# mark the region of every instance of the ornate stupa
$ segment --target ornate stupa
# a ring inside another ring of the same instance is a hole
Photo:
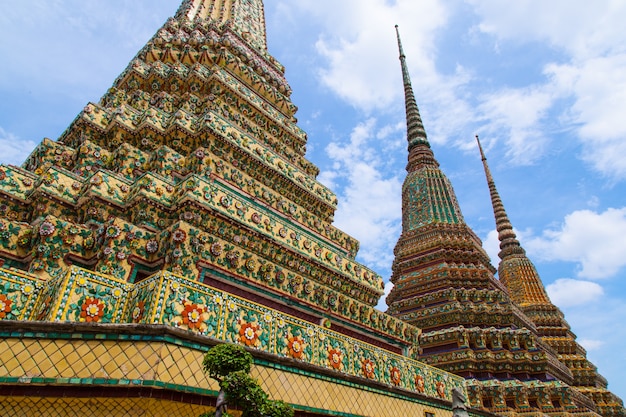
[[[297,125],[283,66],[267,52],[263,2],[259,0],[187,0],[134,58],[98,103],[88,103],[58,140],[44,139],[20,167],[2,165],[0,176],[0,415],[189,416],[212,411],[219,386],[202,372],[201,359],[210,346],[227,341],[247,346],[256,358],[252,373],[271,397],[293,404],[297,415],[387,416],[433,414],[441,417],[452,416],[452,389],[466,395],[464,379],[416,360],[419,328],[373,308],[383,293],[383,281],[375,272],[355,261],[359,242],[331,225],[337,202],[334,194],[316,180],[318,169],[304,157],[307,136]]]
[[[577,390],[593,400],[598,413],[604,416],[615,416],[624,415],[623,401],[607,389],[607,380],[597,372],[597,368],[587,359],[585,349],[580,345],[561,311],[551,302],[535,267],[518,241],[499,194],[497,190],[478,136],[476,137],[490,193],[500,245],[498,273],[499,279],[508,289],[511,299],[534,323],[538,334],[544,342],[557,352],[558,359],[570,369],[573,378],[571,384]]]
[[[506,229],[499,223],[503,253],[511,256],[502,259],[500,281],[494,275],[496,271],[482,247],[479,239],[464,221],[452,185],[441,170],[428,141],[415,99],[399,34],[398,41],[405,93],[408,149],[407,175],[402,188],[402,233],[396,246],[391,279],[394,287],[387,299],[389,313],[420,328],[418,356],[420,360],[466,378],[470,402],[474,407],[486,409],[497,414],[516,415],[532,414],[553,415],[625,415],[620,400],[602,391],[606,385],[599,376],[592,377],[594,389],[581,380],[582,375],[593,367],[580,357],[585,351],[568,342],[574,338],[559,312],[553,306],[558,321],[553,323],[550,330],[546,329],[547,316],[537,305],[550,304],[542,285],[526,279],[528,264],[519,263],[520,248],[514,250],[512,229]],[[565,347],[559,349],[559,344],[568,345],[576,359],[564,356]],[[533,301],[531,305],[523,303],[524,299]],[[502,213],[496,209],[496,217]]]

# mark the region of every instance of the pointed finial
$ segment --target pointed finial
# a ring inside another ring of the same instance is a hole
[[[402,46],[401,40],[399,32],[399,27],[396,23],[395,27],[397,36],[397,40],[399,48],[400,56],[401,58],[406,56],[405,55]]]
[[[419,145],[424,145],[429,148],[430,147],[424,127],[421,118],[412,87],[408,69],[406,62],[406,57],[403,50],[399,32],[398,25],[395,25],[396,31],[403,79],[405,94],[405,104],[407,124],[407,139],[408,143],[409,157],[411,160],[411,150]],[[431,161],[434,163],[434,156]]]
[[[478,134],[476,134],[475,137],[480,152],[481,158],[487,179],[489,185],[494,182],[489,168],[487,164],[486,156],[485,156]],[[495,182],[494,184],[494,189],[495,187]]]
[[[475,138],[476,140],[478,145],[481,156],[481,160],[486,161],[486,159],[485,155],[483,151],[483,149],[480,142],[479,135],[477,134],[476,133]]]

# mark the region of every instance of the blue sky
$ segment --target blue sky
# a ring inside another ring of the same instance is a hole
[[[309,135],[307,157],[321,168],[320,180],[337,192],[340,201],[335,224],[361,241],[360,260],[388,279],[395,244],[400,232],[400,188],[405,175],[406,149],[402,82],[393,25],[399,24],[416,97],[435,154],[454,187],[466,221],[482,239],[493,263],[497,265],[497,242],[489,195],[473,135],[480,134],[496,184],[521,242],[536,265],[552,300],[561,308],[580,341],[615,393],[626,399],[626,348],[626,125],[626,55],[626,2],[569,0],[504,2],[497,0],[341,0],[265,0],[269,50],[286,68],[300,125]],[[89,100],[96,103],[138,50],[177,8],[180,0],[53,0],[0,1],[0,161],[19,165],[43,137],[57,138]]]

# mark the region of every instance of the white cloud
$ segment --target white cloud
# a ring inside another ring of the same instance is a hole
[[[612,0],[599,0],[592,2],[581,0],[528,0],[514,3],[495,0],[467,0],[482,18],[479,29],[500,39],[524,42],[530,41],[547,42],[557,47],[565,49],[574,56],[579,57],[605,53],[621,49],[626,41],[626,34],[622,29],[622,24],[626,17],[626,3]]]
[[[577,342],[585,348],[588,352],[591,351],[595,351],[601,349],[605,344],[605,342],[600,340],[588,339],[577,339]]]
[[[481,129],[493,137],[505,136],[505,140],[508,146],[507,155],[511,161],[519,165],[530,164],[539,156],[543,154],[547,139],[541,131],[540,122],[554,102],[554,96],[545,87],[530,87],[522,89],[504,89],[481,97],[481,103],[478,110],[482,119],[488,122],[488,126]]]
[[[626,65],[626,33],[621,29],[622,23],[626,18],[626,3],[604,0],[591,3],[586,1],[558,0],[551,1],[531,0],[511,4],[495,0],[468,0],[482,19],[479,30],[494,37],[497,43],[505,42],[521,44],[537,42],[550,44],[556,53],[544,67],[546,82],[535,85],[535,92],[544,98],[533,113],[537,114],[553,106],[557,99],[569,100],[568,107],[561,113],[561,122],[565,129],[573,129],[578,135],[583,148],[581,158],[587,162],[597,171],[614,180],[626,180],[626,160],[620,156],[626,153],[626,127],[623,122],[623,115],[626,111],[626,73],[622,70]],[[490,120],[491,128],[510,127],[512,138],[508,143],[513,145],[513,156],[516,160],[524,151],[533,152],[532,146],[537,144],[536,140],[526,149],[520,145],[543,130],[547,130],[545,121],[541,123],[524,122],[520,120]],[[522,104],[527,114],[533,112],[532,102],[522,100],[533,96],[524,95],[520,97],[511,96],[516,102]],[[485,114],[490,119],[499,114],[496,107]],[[528,153],[535,158],[542,154]],[[497,97],[507,91],[495,93]],[[542,122],[540,117],[535,122]]]
[[[557,280],[553,283],[547,286],[546,289],[551,300],[554,304],[562,308],[582,305],[592,303],[598,301],[600,297],[604,294],[603,288],[596,283],[592,282],[564,278]]]
[[[495,230],[493,230],[488,233],[487,237],[483,240],[482,245],[485,250],[489,256],[491,260],[492,265],[497,266],[499,262],[498,254],[500,249],[499,250],[499,245],[498,232]]]
[[[582,142],[584,151],[581,157],[602,174],[615,179],[626,179],[626,160],[622,157],[626,152],[626,126],[623,122],[623,116],[626,111],[626,75],[623,70],[626,65],[626,53],[590,59],[570,64],[551,65],[546,68],[546,73],[551,76],[553,82],[563,95],[570,94],[574,96],[574,102],[569,113],[570,123],[579,127],[578,134]]]
[[[339,198],[339,205],[335,217],[335,225],[360,241],[359,260],[372,267],[388,269],[393,259],[393,246],[397,240],[400,232],[401,204],[401,189],[402,179],[398,176],[384,172],[388,158],[388,152],[393,149],[394,140],[389,140],[390,149],[385,148],[377,138],[381,135],[388,135],[395,129],[386,125],[378,130],[375,119],[370,119],[354,127],[348,143],[330,143],[325,150],[333,163],[332,170],[321,172],[319,179],[327,185],[326,180],[330,180]]]
[[[367,111],[384,109],[402,95],[400,69],[394,29],[395,23],[400,26],[404,47],[412,74],[423,85],[440,84],[434,65],[434,39],[437,29],[446,23],[447,11],[439,0],[425,0],[418,2],[411,0],[399,0],[392,2],[381,0],[346,0],[339,2],[332,0],[305,0],[297,2],[298,6],[325,27],[318,39],[316,49],[326,62],[318,71],[322,83],[347,102],[356,107]]]
[[[610,381],[609,389],[623,398],[624,395],[623,375],[624,371],[621,365],[626,359],[626,355],[623,348],[623,342],[626,337],[626,324],[623,319],[626,315],[626,304],[616,291],[607,289],[606,293],[601,302],[563,308],[565,316],[571,326],[572,331],[579,337],[577,341],[588,351],[588,359],[598,366],[598,371]]]
[[[0,128],[0,155],[2,155],[2,163],[7,164],[21,165],[21,164],[37,145],[34,141],[21,140],[13,134],[4,130],[1,126]]]
[[[626,207],[620,209],[610,208],[601,213],[588,210],[582,210],[576,211],[566,216],[560,228],[547,230],[539,237],[531,239],[527,244],[527,248],[532,251],[534,256],[551,261],[567,261],[579,263],[580,267],[578,274],[579,278],[598,279],[614,276],[626,265],[626,242],[624,238],[626,234]]]
[[[139,49],[153,34],[155,24],[164,23],[163,8],[173,14],[172,6],[162,2],[146,10],[145,3],[128,0],[114,8],[102,1],[84,2],[44,1],[14,2],[0,2],[0,37],[12,42],[0,42],[0,54],[3,58],[3,75],[0,79],[0,88],[10,88],[17,82],[29,91],[52,91],[58,94],[69,94],[68,90],[92,88],[101,84],[110,84]],[[101,94],[105,91],[94,91],[93,94]],[[141,13],[142,19],[136,19]]]

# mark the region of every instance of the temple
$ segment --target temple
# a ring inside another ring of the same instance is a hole
[[[434,158],[416,103],[399,35],[398,42],[406,98],[408,173],[403,189],[403,232],[396,247],[388,314],[374,308],[383,293],[383,278],[355,259],[360,244],[332,224],[338,198],[316,179],[319,169],[305,158],[307,136],[297,123],[284,68],[267,50],[264,9],[262,0],[184,0],[178,10],[143,47],[97,103],[88,103],[57,141],[45,138],[20,167],[0,165],[0,410],[2,415],[189,416],[214,411],[219,386],[202,372],[202,356],[212,346],[224,342],[244,345],[255,356],[252,374],[271,398],[291,403],[297,416],[378,416],[414,415],[451,417],[461,398],[468,398],[467,413],[473,417],[494,415],[624,416],[621,400],[609,392],[557,308],[551,304],[536,272],[517,241],[487,170],[503,250],[499,281],[478,238],[465,223],[451,185]]]

